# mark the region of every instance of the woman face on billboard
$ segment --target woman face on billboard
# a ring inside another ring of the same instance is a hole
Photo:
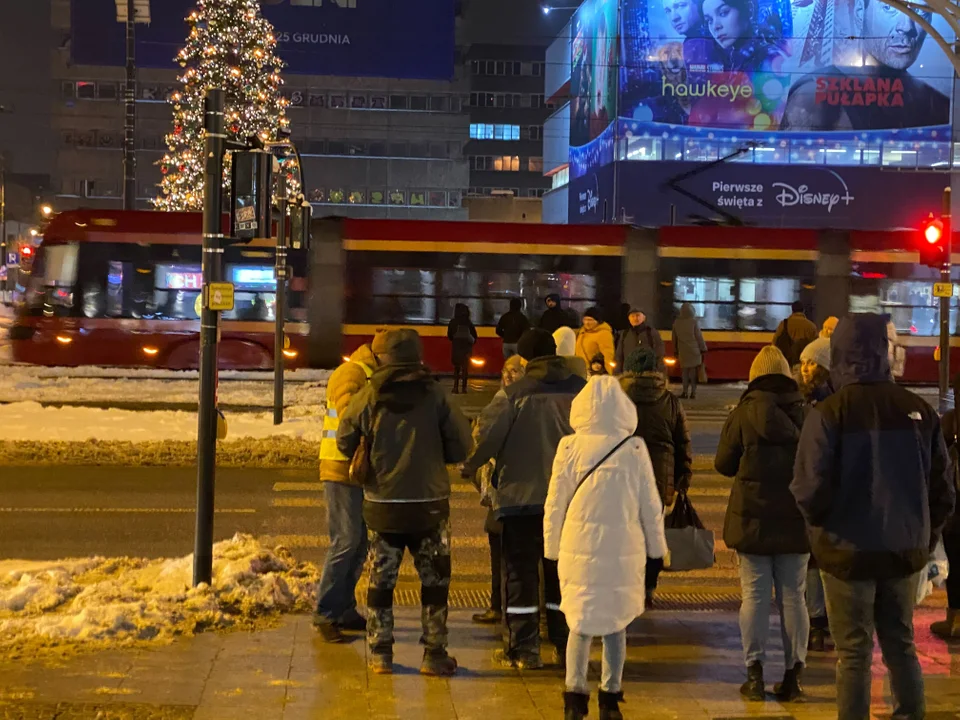
[[[730,49],[738,40],[750,38],[751,34],[751,28],[750,15],[747,7],[736,0],[703,0],[702,9],[704,22],[719,46],[724,49]]]

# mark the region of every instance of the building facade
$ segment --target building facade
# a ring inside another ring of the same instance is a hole
[[[543,78],[545,73],[544,46],[540,44],[478,44],[469,46],[465,63],[470,85],[469,106],[469,139],[466,150],[470,171],[469,195],[474,196],[509,195],[520,198],[540,198],[550,185],[544,178],[543,160],[544,122],[551,112],[543,93]]]
[[[556,187],[544,199],[545,222],[597,223],[624,222],[649,226],[712,222],[765,226],[879,229],[916,226],[928,212],[939,210],[943,187],[950,184],[954,162],[953,71],[948,59],[923,28],[882,3],[865,4],[859,16],[852,2],[832,0],[806,7],[779,0],[759,0],[755,12],[726,27],[710,14],[710,3],[673,5],[649,0],[586,0],[547,51],[548,67],[564,69],[545,78],[545,95],[563,103],[544,125],[547,137],[562,133],[565,139],[545,148],[545,169]],[[944,31],[946,23],[934,16],[933,26]]]

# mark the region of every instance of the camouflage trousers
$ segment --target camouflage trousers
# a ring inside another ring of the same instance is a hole
[[[428,649],[444,649],[447,645],[448,594],[451,575],[450,539],[450,523],[448,519],[428,533],[400,534],[369,532],[369,558],[371,565],[369,587],[367,595],[368,616],[367,633],[369,646],[374,653],[391,654],[394,640],[393,596],[405,549],[409,549],[421,583],[421,597],[422,635],[420,641]]]

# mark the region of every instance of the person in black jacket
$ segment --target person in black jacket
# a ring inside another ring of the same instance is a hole
[[[646,347],[653,351],[657,359],[657,370],[666,373],[666,367],[664,363],[665,349],[663,341],[658,330],[647,322],[647,315],[637,307],[631,307],[628,315],[630,327],[621,333],[616,346],[615,357],[615,372],[618,374],[623,372],[622,368],[627,357],[638,347]]]
[[[725,544],[739,554],[742,596],[740,626],[748,677],[740,693],[752,701],[765,699],[763,671],[768,636],[771,591],[775,591],[780,617],[786,669],[783,681],[773,689],[779,700],[788,702],[802,696],[801,672],[805,662],[810,625],[804,598],[809,549],[803,518],[790,491],[797,446],[804,421],[804,404],[785,357],[774,345],[760,350],[750,369],[748,387],[722,429],[714,466],[723,475],[734,478],[722,533]]]
[[[420,338],[413,329],[390,330],[378,345],[379,366],[365,387],[354,396],[343,415],[337,431],[337,448],[347,457],[353,457],[365,439],[370,472],[364,482],[363,516],[369,531],[371,570],[367,599],[368,613],[367,635],[370,648],[370,666],[375,673],[392,673],[394,633],[393,595],[405,549],[409,547],[422,584],[421,590],[424,655],[420,671],[427,675],[452,675],[457,669],[456,660],[447,654],[448,593],[451,574],[449,505],[450,483],[446,465],[463,462],[471,445],[470,424],[423,364]]]
[[[471,320],[469,307],[462,303],[456,303],[453,317],[448,325],[447,336],[452,344],[452,354],[451,359],[454,369],[454,376],[453,393],[466,393],[468,373],[474,345],[478,338],[477,330]]]
[[[955,511],[945,526],[942,537],[944,548],[950,568],[945,584],[947,595],[947,610],[945,619],[931,624],[930,628],[932,633],[945,640],[960,638],[960,515]],[[942,415],[942,429],[951,462],[951,478],[957,486],[960,456],[960,445],[958,445],[958,435],[960,428],[957,405],[960,401],[960,373],[952,379],[955,408]]]
[[[576,330],[579,326],[579,319],[573,311],[569,309],[563,309],[560,304],[561,299],[559,294],[552,293],[546,296],[545,301],[547,309],[540,318],[538,326],[552,335],[555,331],[561,327],[568,327]]]
[[[807,524],[813,550],[823,577],[830,628],[838,652],[837,701],[840,720],[870,716],[873,637],[876,631],[890,675],[896,717],[923,718],[925,713],[923,679],[914,641],[913,612],[922,571],[954,507],[955,491],[949,472],[949,462],[937,414],[923,399],[892,381],[888,355],[887,320],[882,315],[864,314],[843,318],[831,338],[831,375],[836,392],[813,408],[804,425],[791,488]]]
[[[667,390],[665,376],[656,370],[657,358],[650,348],[638,348],[632,352],[625,362],[620,380],[621,387],[636,406],[638,417],[636,435],[644,439],[650,455],[661,500],[665,506],[673,505],[676,492],[684,492],[689,489],[692,476],[692,457],[690,436],[683,407],[675,395]],[[646,604],[651,605],[663,565],[663,558],[648,558],[645,577]]]
[[[497,324],[496,333],[503,341],[503,356],[505,360],[517,354],[517,344],[521,336],[530,326],[529,321],[522,311],[523,302],[521,298],[511,298],[510,303],[510,310],[502,315]]]
[[[569,630],[560,608],[560,589],[557,563],[544,558],[544,508],[557,448],[562,438],[573,433],[570,421],[572,400],[586,385],[585,380],[572,372],[563,358],[557,356],[553,336],[541,329],[530,329],[520,339],[519,354],[526,364],[524,377],[497,394],[481,414],[478,423],[476,447],[461,469],[463,478],[469,478],[490,459],[495,460],[493,509],[502,526],[502,544],[506,617],[505,648],[495,653],[494,662],[504,666],[528,669],[541,668],[539,623],[540,571],[542,567],[548,635],[560,663],[564,661]]]

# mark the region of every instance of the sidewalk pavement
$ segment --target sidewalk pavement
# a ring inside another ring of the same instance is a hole
[[[58,718],[101,720],[196,720],[279,719],[342,720],[413,718],[420,720],[503,720],[562,717],[562,676],[558,668],[525,674],[493,667],[489,658],[498,644],[493,629],[471,625],[468,610],[451,613],[451,650],[462,666],[455,679],[420,677],[419,612],[404,608],[397,613],[398,628],[394,676],[375,676],[366,669],[366,643],[359,637],[349,644],[328,646],[318,639],[308,616],[286,617],[274,628],[253,633],[207,634],[152,649],[127,649],[77,656],[54,664],[0,662],[0,719],[47,720]],[[806,676],[807,702],[794,704],[748,703],[739,699],[738,688],[744,677],[736,614],[651,611],[631,627],[626,671],[624,716],[629,719],[731,720],[750,717],[807,720],[835,718],[834,655],[811,655]],[[926,626],[943,613],[923,610],[917,616],[918,642],[926,680],[929,720],[960,718],[960,644],[951,648],[931,636]],[[877,717],[889,717],[883,666],[876,656],[874,692]],[[771,625],[771,655],[767,669],[768,688],[782,673],[778,627]],[[596,703],[599,645],[595,645],[591,673],[591,717],[597,717]]]

